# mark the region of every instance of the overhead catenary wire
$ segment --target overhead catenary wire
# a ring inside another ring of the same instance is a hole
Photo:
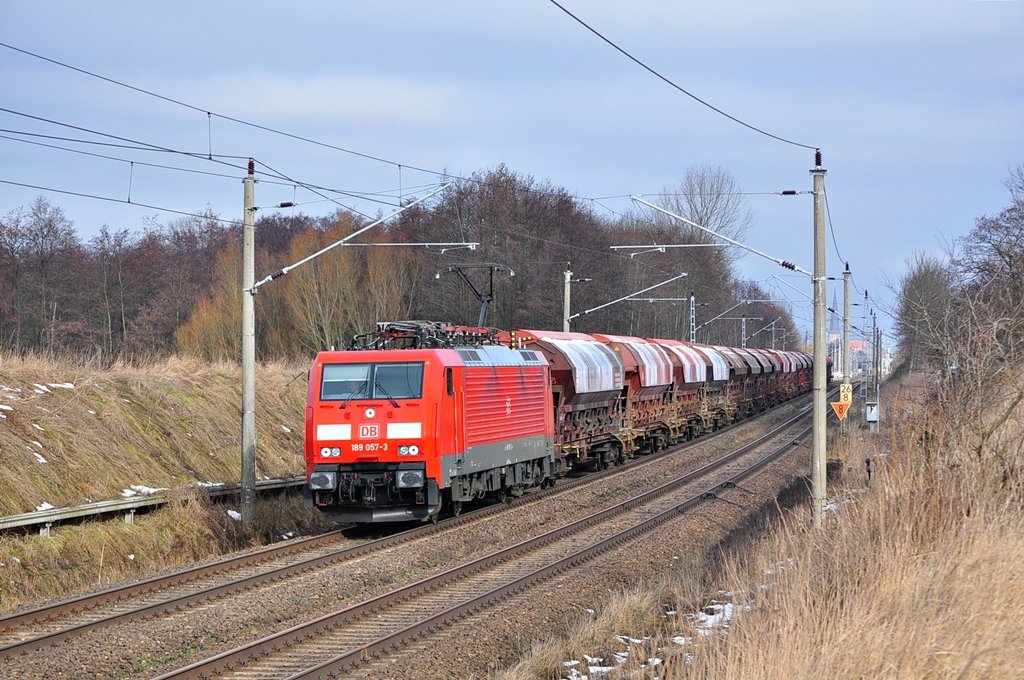
[[[122,199],[103,196],[81,192],[72,191],[8,180],[0,179],[0,184],[15,186],[37,190],[107,202],[123,204],[146,208],[183,216],[211,220],[221,223],[231,225],[239,223],[237,219],[233,220],[218,217],[212,214],[205,214],[179,210]]]
[[[208,132],[210,136],[210,148],[207,154],[217,158],[218,154],[212,154],[212,130],[210,121],[214,117],[296,140],[400,168],[431,174],[444,181],[458,180],[488,187],[491,183],[472,177],[468,177],[438,170],[434,170],[403,162],[399,162],[298,135],[282,130],[223,114],[149,90],[49,57],[0,41],[0,46],[36,59],[121,87],[206,115],[208,122]],[[531,188],[525,190],[537,195],[558,196],[566,195],[577,200],[591,200],[587,197],[558,191],[547,191]],[[613,214],[620,214],[599,203],[595,203]],[[230,156],[236,159],[247,159],[249,156]],[[205,154],[195,154],[199,159]]]
[[[220,173],[142,161],[113,156],[10,136],[17,135],[41,138],[80,144],[85,144],[144,151],[154,151],[151,147],[136,146],[34,133],[0,128],[0,135],[0,139],[108,160],[193,174],[237,180],[238,176],[234,174]],[[398,193],[399,189],[388,189],[380,191],[361,191],[337,189],[295,180],[274,170],[264,163],[259,163],[276,175],[268,175],[261,178],[262,182],[284,186],[300,186],[321,191],[336,193],[353,198],[361,198],[373,201],[373,197],[394,195]],[[435,186],[438,182],[407,186],[403,189],[407,192]],[[226,163],[227,166],[244,171],[247,165]],[[178,153],[192,157],[198,157],[192,153],[172,150],[173,153]],[[244,156],[219,156],[232,159],[249,158]],[[386,205],[397,205],[387,201],[374,201]],[[275,176],[284,181],[276,181]],[[303,201],[308,204],[314,201]]]
[[[3,179],[0,179],[0,184],[20,187],[106,202],[117,203],[150,209],[182,216],[209,220],[228,225],[234,225],[239,224],[239,220],[222,218],[210,213],[199,213],[175,209],[157,205],[99,195],[56,188]],[[312,203],[317,201],[308,201]]]
[[[217,158],[211,159],[206,159],[205,154],[178,150],[160,145],[152,144],[75,125],[2,107],[0,107],[0,112],[6,113],[34,120],[91,134],[137,145],[137,150],[158,152],[176,154],[188,157],[192,157],[234,167],[238,167]],[[239,159],[243,156],[224,156],[224,158]]]
[[[399,203],[403,192],[402,168],[431,173],[444,179],[455,179],[485,186],[492,184],[480,179],[431,170],[408,163],[395,161],[349,149],[231,116],[222,114],[164,95],[5,43],[0,42],[0,46],[81,74],[189,109],[206,115],[208,124],[208,150],[205,154],[181,151],[139,142],[138,150],[157,151],[180,154],[205,160],[216,158],[242,159],[246,157],[217,155],[212,153],[212,118],[216,116],[221,119],[311,144],[394,166],[399,170]],[[701,104],[752,130],[783,142],[806,148],[816,148],[776,136],[753,126],[720,110],[695,96],[623,50],[556,2],[552,0],[554,4],[589,30],[643,68]],[[621,215],[598,201],[560,191],[545,191],[530,187],[526,191],[539,195],[567,196],[579,200],[588,200],[613,214]],[[312,190],[335,192],[354,198],[366,198],[372,195],[381,195],[374,192],[349,192],[324,188],[308,183],[301,183],[302,187]],[[53,190],[59,193],[89,197],[94,197],[90,194],[63,190]],[[780,192],[741,192],[746,195],[776,194]],[[301,184],[282,174],[281,178],[294,186]],[[69,125],[69,127],[94,134],[104,134]],[[76,140],[82,143],[100,143],[93,141]],[[33,117],[46,122],[54,122],[38,117]],[[223,163],[232,167],[238,167],[229,163]],[[342,207],[358,212],[347,206]],[[111,200],[96,196],[101,200]],[[388,201],[378,201],[389,205]],[[111,138],[119,139],[115,134]]]
[[[787,144],[808,149],[816,149],[821,147],[814,145],[809,145],[801,143],[775,135],[733,116],[691,93],[634,56],[592,27],[555,0],[548,0],[554,5],[582,26],[623,55],[647,71],[673,88],[713,111],[757,133]]]
[[[122,87],[198,112],[206,114],[209,119],[215,117],[239,124],[288,137],[294,139],[379,162],[397,166],[399,163],[368,154],[307,138],[266,126],[218,113],[142,88],[78,67],[5,43],[0,42],[0,46],[55,65]],[[408,168],[426,172],[432,171],[404,164]]]
[[[15,130],[0,129],[0,131],[17,135],[64,141],[72,143],[96,145],[135,150],[176,154],[205,161],[214,160],[199,153],[184,151],[120,137],[88,128],[6,109],[0,108],[1,111],[31,118],[45,123],[68,127],[87,133],[131,142],[131,145],[48,135]],[[358,198],[393,207],[394,202],[379,199],[374,197],[386,195],[386,192],[359,192],[322,187],[309,183],[299,181],[275,170],[268,165],[260,162],[274,176],[286,181],[276,182],[270,178],[267,182],[291,186],[300,186],[320,196],[323,200],[335,202],[341,207],[356,213],[368,219],[373,218],[349,206],[339,203],[321,192],[337,193],[352,198]],[[0,135],[2,139],[73,153],[131,164],[133,172],[135,164],[156,168],[209,176],[237,179],[238,176],[153,163],[111,156],[5,135]],[[218,160],[216,162],[229,167],[243,170],[246,166]],[[246,157],[221,155],[216,158],[240,159]],[[63,191],[62,193],[75,194],[75,192]],[[78,194],[87,198],[89,194]],[[433,184],[424,186],[435,186],[439,183]]]

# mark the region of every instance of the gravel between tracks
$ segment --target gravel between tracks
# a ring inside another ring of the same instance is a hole
[[[656,581],[683,563],[679,558],[683,553],[705,554],[716,549],[731,532],[766,507],[774,507],[777,494],[809,471],[810,453],[806,446],[801,446],[744,484],[750,495],[729,497],[739,505],[718,502],[704,503],[694,511],[631,543],[627,549],[609,552],[592,561],[585,567],[560,576],[472,617],[473,625],[463,625],[433,636],[413,646],[407,654],[390,659],[386,657],[371,667],[351,673],[349,677],[370,680],[464,680],[486,678],[495,671],[515,663],[533,639],[564,634],[575,617],[586,610],[599,610],[610,593],[646,579]],[[651,631],[623,630],[619,634],[637,636]]]
[[[388,549],[340,568],[329,569],[217,601],[173,616],[108,628],[44,652],[0,662],[0,678],[150,678],[169,670],[318,616],[345,603],[352,604],[506,545],[510,545],[603,507],[608,507],[664,480],[704,464],[764,424],[750,423],[737,427],[722,440],[701,442],[685,454],[668,458],[590,486],[568,492],[429,539]],[[680,552],[711,550],[749,512],[735,505],[708,502],[686,519],[672,523],[635,542],[635,548],[602,556],[572,577],[557,577],[544,587],[544,597],[519,598],[480,614],[481,625],[450,639],[445,632],[422,644],[420,652],[378,665],[367,678],[458,678],[483,677],[494,668],[514,660],[521,640],[532,638],[536,631],[564,629],[572,611],[595,607],[611,589],[670,570]],[[784,462],[775,463],[744,487],[767,501],[806,467],[810,455],[801,447]],[[786,406],[771,419],[778,422],[796,410]],[[756,512],[755,504],[746,496],[738,500]]]

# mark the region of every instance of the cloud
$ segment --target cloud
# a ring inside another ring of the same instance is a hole
[[[182,98],[190,102],[202,102],[213,111],[251,120],[282,122],[331,122],[339,125],[372,123],[427,127],[456,124],[465,119],[465,104],[473,97],[467,90],[445,81],[418,80],[368,75],[323,75],[296,77],[265,73],[233,74],[180,83],[166,83],[158,87],[159,91],[183,92]]]

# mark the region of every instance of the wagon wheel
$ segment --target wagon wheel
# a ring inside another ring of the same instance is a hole
[[[508,494],[506,488],[503,487],[495,492],[495,496],[498,503],[503,504],[508,500]]]

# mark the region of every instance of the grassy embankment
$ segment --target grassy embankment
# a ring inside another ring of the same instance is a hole
[[[710,565],[701,557],[663,582],[612,597],[599,614],[582,618],[568,638],[536,642],[521,664],[500,676],[504,679],[570,677],[563,660],[601,657],[612,666],[612,652],[626,651],[617,634],[652,640],[631,646],[629,662],[601,678],[706,678],[747,680],[787,678],[1018,678],[1024,675],[1024,629],[1019,616],[1024,607],[1024,523],[1021,455],[1022,427],[1008,423],[999,433],[994,452],[980,455],[966,443],[940,434],[949,431],[921,379],[890,385],[884,398],[883,427],[878,437],[856,429],[842,456],[846,477],[833,480],[835,501],[822,531],[810,529],[806,507],[785,516],[767,536],[731,550]],[[735,616],[723,627],[696,631],[694,612],[714,601],[733,603]],[[864,460],[871,459],[873,475],[867,488]],[[640,669],[653,656],[664,662]],[[666,607],[680,614],[663,617]]]
[[[308,531],[322,524],[317,515],[303,510],[296,496],[262,504],[253,530],[247,533],[225,513],[238,503],[212,506],[199,491],[198,483],[235,482],[240,479],[240,372],[237,365],[173,359],[142,368],[120,365],[102,370],[72,363],[0,356],[0,407],[0,465],[0,515],[29,512],[46,503],[57,508],[117,498],[133,486],[171,489],[172,504],[158,511],[136,515],[135,524],[93,521],[54,527],[50,537],[9,535],[0,539],[0,610],[26,603],[153,572],[271,540],[288,531]],[[302,440],[306,383],[303,365],[270,364],[257,367],[257,478],[275,478],[303,473]]]

